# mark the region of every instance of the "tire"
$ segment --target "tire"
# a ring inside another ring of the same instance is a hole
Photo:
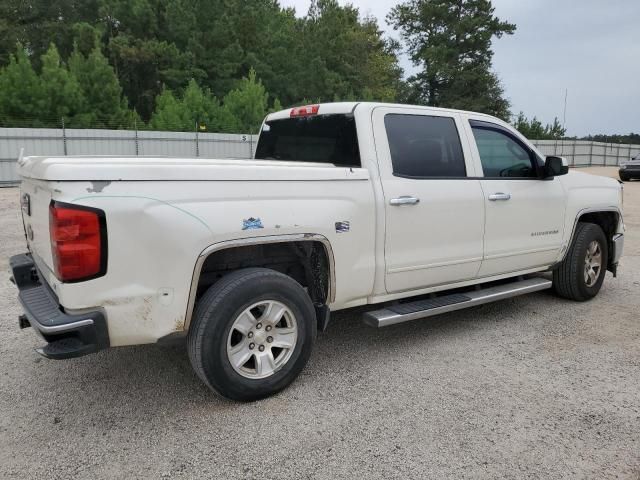
[[[207,290],[197,304],[187,338],[189,358],[195,371],[202,381],[221,396],[234,400],[253,401],[272,395],[288,386],[300,373],[309,359],[317,333],[315,312],[311,299],[301,285],[290,277],[270,269],[258,268],[247,268],[228,274]]]
[[[598,225],[590,223],[578,223],[573,242],[564,260],[553,273],[553,287],[556,293],[561,297],[577,301],[586,301],[596,296],[600,290],[607,271],[608,249],[606,236]],[[592,247],[594,241],[598,243],[600,256],[600,265],[595,279],[591,278],[587,279],[588,268],[587,264],[588,258],[598,258],[587,251]]]
[[[626,182],[630,180],[631,179],[627,176],[622,174],[619,174],[619,177],[621,181]]]

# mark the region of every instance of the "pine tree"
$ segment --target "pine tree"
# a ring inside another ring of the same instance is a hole
[[[44,97],[40,117],[53,126],[58,126],[63,118],[67,125],[86,127],[89,119],[87,103],[79,83],[62,62],[57,49],[53,43],[42,58],[42,71],[40,77],[41,87]]]
[[[18,127],[45,126],[41,117],[41,111],[45,98],[40,80],[31,63],[25,49],[19,43],[15,55],[11,55],[9,63],[4,69],[0,69],[0,126],[9,127]]]
[[[530,121],[521,111],[513,121],[514,126],[527,138],[534,140],[556,139],[560,139],[565,136],[566,130],[561,124],[557,118],[554,118],[554,123],[545,125],[534,116]]]
[[[499,38],[504,34],[512,34],[516,29],[515,25],[503,21],[496,17],[490,0],[408,0],[393,8],[387,19],[399,31],[406,43],[413,63],[420,68],[419,73],[409,79],[411,87],[409,94],[409,101],[436,106],[460,108],[485,112],[505,118],[509,118],[509,106],[498,78],[491,70],[493,53],[491,48],[492,38]]]
[[[189,131],[193,129],[195,119],[189,119],[189,125],[185,125],[181,103],[174,95],[172,91],[165,88],[160,95],[156,96],[156,105],[155,110],[149,123],[150,127],[155,130],[184,130]]]
[[[292,75],[301,90],[297,100],[306,97],[322,101],[370,100],[387,101],[396,101],[402,72],[398,64],[397,54],[399,49],[399,44],[384,39],[375,19],[371,18],[361,18],[358,9],[350,5],[341,6],[336,0],[312,0],[307,16],[302,19],[300,68],[293,70]]]
[[[76,45],[69,61],[70,72],[77,81],[85,98],[87,106],[85,111],[90,112],[91,126],[98,128],[120,128],[132,126],[135,115],[128,110],[126,101],[122,95],[122,89],[113,69],[97,45],[86,57]]]
[[[265,88],[257,77],[255,70],[251,69],[248,77],[243,78],[237,88],[231,91],[224,97],[223,104],[223,108],[232,123],[224,126],[224,131],[239,133],[243,132],[250,133],[256,133],[259,129],[268,111],[268,95]]]
[[[183,108],[197,124],[199,131],[209,131],[213,132],[220,131],[225,131],[224,126],[228,121],[218,99],[207,89],[201,89],[193,78],[186,89],[183,98]]]
[[[165,130],[193,131],[197,129],[201,131],[223,131],[223,113],[218,100],[213,96],[209,90],[200,88],[193,78],[185,90],[181,99],[176,98],[172,91],[165,89],[156,101],[156,109],[151,119],[150,126],[155,129]]]

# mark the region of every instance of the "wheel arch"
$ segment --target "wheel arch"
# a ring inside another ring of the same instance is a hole
[[[326,261],[326,287],[322,304],[331,304],[335,299],[335,260],[332,245],[325,236],[318,234],[294,234],[287,235],[257,237],[229,240],[210,245],[202,251],[195,262],[185,316],[184,331],[188,331],[190,326],[197,299],[201,290],[208,287],[217,281],[203,283],[204,274],[206,274],[207,262],[216,259],[216,255],[231,255],[238,253],[246,255],[257,248],[266,247],[291,247],[295,250],[300,245],[312,248],[320,247]],[[227,271],[234,271],[240,268],[246,268],[259,265],[249,262]],[[305,275],[311,274],[304,265]]]
[[[617,233],[619,224],[622,220],[622,214],[618,207],[602,208],[584,209],[578,212],[574,221],[572,230],[568,245],[569,246],[573,244],[575,238],[577,227],[579,223],[592,223],[598,225],[603,231],[607,240],[608,259],[607,270],[614,272],[614,265],[612,265],[612,261],[614,253],[613,242],[613,236]],[[568,246],[562,257],[561,262],[565,258],[569,250]]]

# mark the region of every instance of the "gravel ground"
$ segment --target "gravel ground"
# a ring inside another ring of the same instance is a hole
[[[0,478],[439,478],[640,478],[640,217],[640,182],[625,184],[626,251],[617,280],[609,274],[600,295],[589,303],[572,303],[543,292],[430,319],[378,330],[363,326],[355,314],[337,316],[326,334],[321,334],[308,367],[292,387],[270,399],[245,405],[219,400],[200,383],[192,371],[184,348],[151,346],[114,349],[83,358],[58,362],[40,358],[32,349],[40,344],[34,333],[17,329],[19,306],[7,272],[7,256],[24,251],[16,188],[0,190]],[[592,173],[614,175],[615,169],[592,169]]]

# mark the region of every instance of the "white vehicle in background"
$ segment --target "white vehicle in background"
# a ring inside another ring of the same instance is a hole
[[[11,267],[25,313],[20,320],[21,327],[33,327],[47,342],[38,351],[48,358],[69,358],[116,346],[157,342],[186,335],[189,357],[200,378],[215,391],[231,399],[252,400],[278,392],[294,380],[309,359],[317,330],[326,328],[331,313],[369,304],[364,322],[381,327],[553,287],[560,296],[582,302],[598,294],[607,270],[615,274],[623,245],[621,186],[615,180],[569,171],[565,160],[558,157],[543,158],[534,146],[508,124],[484,114],[415,106],[372,103],[337,103],[300,107],[271,114],[265,119],[254,160],[220,160],[128,157],[29,157],[19,160],[22,212],[29,253],[11,258]]]

